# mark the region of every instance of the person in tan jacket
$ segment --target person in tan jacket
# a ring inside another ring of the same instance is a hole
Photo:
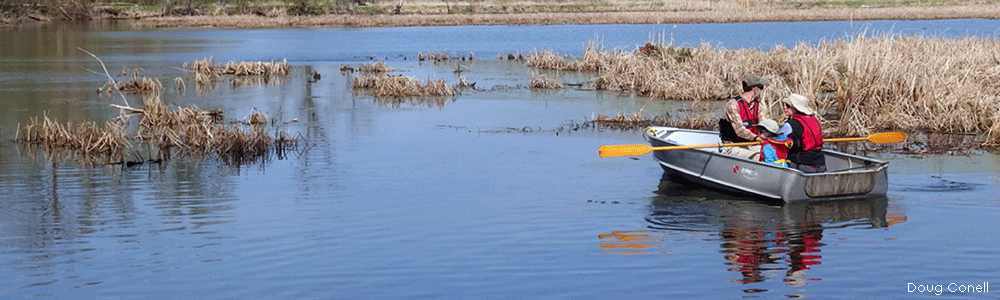
[[[742,81],[743,93],[729,99],[725,107],[723,118],[719,119],[720,138],[723,143],[732,143],[758,141],[763,139],[755,125],[765,118],[766,105],[762,105],[760,99],[762,91],[769,81],[755,74],[747,74]],[[760,158],[760,145],[741,147],[723,147],[721,151],[725,154],[756,160]]]

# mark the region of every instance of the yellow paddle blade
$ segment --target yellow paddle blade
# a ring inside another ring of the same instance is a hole
[[[870,142],[877,143],[897,143],[905,141],[906,137],[906,134],[902,132],[885,132],[883,133],[876,133],[869,136],[868,139]]]
[[[608,145],[599,147],[599,156],[603,157],[630,156],[646,154],[653,151],[653,147],[643,144],[633,144],[629,145]]]
[[[879,133],[872,134],[866,137],[846,138],[840,138],[824,139],[824,142],[836,142],[859,141],[868,141],[874,143],[897,143],[905,141],[906,134],[902,132],[885,132]]]

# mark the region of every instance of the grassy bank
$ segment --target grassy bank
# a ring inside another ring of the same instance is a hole
[[[800,44],[790,50],[779,46],[767,51],[753,49],[741,50],[718,49],[706,44],[696,48],[675,48],[668,45],[653,43],[632,51],[598,49],[591,44],[581,58],[572,58],[545,51],[532,54],[527,61],[530,66],[549,69],[598,71],[600,75],[593,83],[598,89],[634,92],[655,98],[699,101],[723,100],[738,92],[741,77],[748,73],[758,73],[772,82],[765,92],[764,98],[774,116],[779,113],[778,100],[790,93],[806,94],[821,111],[824,127],[829,134],[855,136],[883,130],[916,130],[957,133],[982,133],[988,136],[987,144],[1000,145],[1000,40],[972,37],[953,39],[888,34],[874,37],[860,36],[817,44]]]
[[[922,0],[904,1],[888,0],[842,1],[804,0],[797,1],[775,0],[741,0],[627,1],[619,0],[585,1],[580,0],[550,1],[470,0],[456,1],[421,0],[413,1],[365,0],[220,0],[214,1],[198,0],[176,1],[143,0],[105,1],[77,1],[57,0],[43,1],[9,0],[0,5],[0,23],[9,24],[59,19],[68,20],[113,19],[128,18],[142,20],[145,25],[167,27],[228,27],[243,28],[431,26],[521,24],[626,24],[843,20],[907,19],[997,18],[1000,14],[996,0],[967,1],[949,0]]]

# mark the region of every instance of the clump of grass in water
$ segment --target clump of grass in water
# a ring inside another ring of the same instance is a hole
[[[530,82],[529,87],[537,89],[558,89],[563,87],[563,86],[556,77],[544,74],[539,75],[533,75]]]
[[[444,80],[430,81],[425,84],[422,84],[414,78],[410,77],[382,74],[376,75],[366,75],[362,74],[354,77],[352,81],[352,89],[370,89],[375,97],[401,97],[424,96],[454,96],[455,92],[454,88],[446,84]]]
[[[42,145],[50,149],[56,149],[60,148],[76,151],[84,155],[96,155],[121,156],[124,150],[131,145],[125,136],[123,128],[120,124],[108,122],[101,126],[94,122],[83,122],[74,126],[70,123],[62,124],[51,120],[46,114],[40,119],[34,116],[30,122],[23,127],[19,125],[14,140],[26,144]]]
[[[393,69],[389,67],[382,61],[379,61],[374,63],[367,63],[363,64],[359,69],[361,72],[372,73],[386,73],[392,71]]]
[[[122,76],[129,76],[129,79],[121,82],[111,82],[112,78],[109,76],[109,80],[105,85],[98,89],[98,92],[112,92],[116,87],[120,91],[124,91],[139,94],[153,94],[161,92],[164,88],[162,84],[158,79],[145,77],[140,74],[144,71],[140,68],[124,69],[117,75]]]
[[[620,112],[615,116],[611,117],[599,112],[592,116],[590,123],[596,126],[601,127],[623,130],[628,130],[641,128],[666,123],[666,117],[662,116],[650,118],[646,118],[643,108],[637,112],[628,113]]]
[[[46,116],[42,119],[32,118],[32,122],[19,128],[14,140],[27,144],[42,145],[51,150],[66,149],[85,156],[103,155],[105,163],[120,163],[127,159],[125,155],[133,144],[146,143],[158,149],[157,161],[170,160],[172,148],[193,157],[202,157],[206,154],[215,154],[228,163],[247,163],[265,157],[271,150],[280,151],[295,145],[296,140],[283,131],[278,133],[281,138],[277,140],[265,131],[268,117],[259,111],[249,114],[247,123],[222,124],[222,110],[206,111],[193,106],[170,109],[157,97],[145,97],[142,110],[134,109],[134,113],[122,113],[118,118],[119,122],[107,122],[103,128],[92,122],[84,122],[74,127],[70,124],[63,125],[51,120]],[[128,126],[128,120],[137,115],[139,119],[136,126]],[[134,127],[134,131],[125,129]]]
[[[181,68],[194,71],[195,81],[200,88],[210,86],[218,81],[220,77],[224,75],[235,76],[244,80],[234,78],[232,82],[235,85],[258,84],[265,84],[271,82],[272,78],[284,77],[288,75],[291,67],[285,59],[280,62],[271,61],[267,62],[236,62],[230,61],[225,64],[214,64],[210,58],[207,58],[202,60],[186,63]],[[252,79],[245,79],[249,76],[260,76]]]

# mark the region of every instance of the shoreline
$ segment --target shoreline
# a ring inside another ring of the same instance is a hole
[[[291,15],[278,9],[247,11],[243,13],[212,12],[189,15],[171,15],[164,11],[132,10],[113,14],[103,13],[108,9],[95,7],[88,16],[75,18],[69,15],[48,16],[39,14],[25,14],[18,16],[0,15],[0,27],[9,27],[60,20],[130,20],[140,27],[167,28],[243,28],[254,29],[277,28],[319,28],[323,27],[346,28],[436,26],[533,25],[659,24],[832,21],[967,19],[1000,19],[1000,5],[952,3],[935,5],[895,6],[834,6],[769,4],[745,5],[727,2],[673,7],[628,6],[587,7],[548,5],[532,5],[528,3],[516,3],[509,6],[469,6],[462,9],[458,6],[445,8],[435,2],[417,2],[404,7],[399,14],[394,14],[386,7],[365,7],[375,12],[332,13],[309,15]]]
[[[455,26],[512,25],[586,25],[609,24],[674,24],[764,22],[901,20],[962,19],[995,19],[1000,17],[1000,5],[970,5],[966,6],[912,7],[846,8],[819,8],[797,9],[763,8],[745,8],[741,11],[726,10],[680,11],[573,12],[508,13],[500,14],[477,13],[457,14],[413,14],[387,15],[333,14],[314,16],[280,16],[236,15],[214,16],[162,16],[141,18],[136,21],[138,25],[164,28],[209,27],[232,28],[298,28],[331,27],[359,28],[372,27]]]

